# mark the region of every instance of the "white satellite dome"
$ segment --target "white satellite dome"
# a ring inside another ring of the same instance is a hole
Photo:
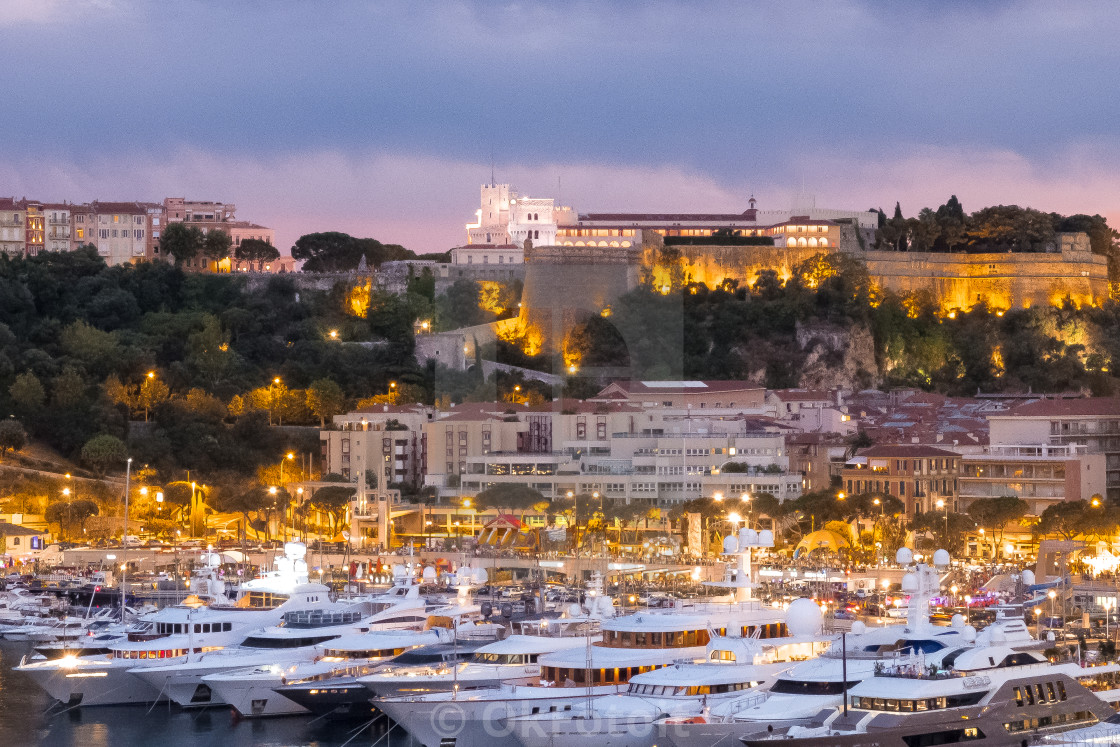
[[[989,632],[989,640],[993,645],[1006,643],[1007,640],[1005,632],[1000,628],[994,626],[986,630]]]
[[[904,575],[901,584],[901,588],[902,592],[911,594],[917,592],[919,588],[919,583],[918,576],[913,573],[908,573]]]
[[[723,539],[723,552],[726,554],[732,554],[737,552],[739,548],[737,540],[734,536],[729,536]]]
[[[488,579],[487,571],[483,568],[479,567],[474,569],[472,573],[472,578],[475,583],[480,585],[486,583]]]
[[[958,613],[953,615],[951,619],[951,627],[955,629],[962,629],[965,624],[965,617]]]
[[[286,542],[284,546],[285,555],[290,558],[296,559],[303,558],[306,556],[307,549],[305,544],[301,542]]]
[[[423,569],[422,573],[422,577],[425,582],[434,582],[437,577],[436,568],[429,566]]]
[[[752,546],[757,546],[759,538],[758,532],[751,528],[745,527],[739,531],[739,539],[740,547],[746,548]]]
[[[947,550],[943,549],[937,549],[933,555],[933,566],[940,568],[947,567],[950,563],[950,556]]]
[[[774,541],[773,532],[770,530],[763,530],[758,533],[758,544],[762,547],[774,547]]]
[[[567,615],[570,617],[579,617],[583,614],[583,610],[578,603],[572,603],[567,609]]]
[[[396,578],[403,577],[407,575],[407,570],[405,566],[401,564],[396,564],[392,566],[392,575]]]
[[[596,604],[599,614],[606,617],[613,616],[614,612],[614,603],[613,599],[607,596],[597,598]]]
[[[975,627],[970,625],[966,625],[963,629],[963,636],[966,642],[972,643],[976,641],[977,633]]]
[[[1049,642],[1054,642],[1055,640],[1055,635],[1053,631],[1052,630],[1047,632],[1046,636],[1046,640]]]
[[[811,636],[817,634],[822,625],[823,617],[821,609],[812,599],[800,598],[791,602],[786,612],[786,626],[791,636]]]
[[[852,623],[849,633],[857,635],[862,634],[866,632],[866,624],[862,621],[857,620]]]
[[[900,565],[910,565],[913,561],[913,553],[911,549],[906,547],[901,547],[896,554],[896,562]]]
[[[1022,581],[1024,585],[1030,586],[1035,584],[1036,580],[1035,573],[1028,569],[1022,571],[1021,576]]]

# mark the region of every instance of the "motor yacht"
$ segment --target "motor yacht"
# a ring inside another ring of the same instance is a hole
[[[375,667],[409,650],[425,645],[448,642],[451,636],[447,630],[431,628],[426,630],[381,630],[343,636],[319,646],[317,655],[305,661],[274,663],[226,671],[202,677],[202,683],[212,691],[214,698],[233,707],[241,716],[256,717],[288,715],[307,712],[303,706],[275,691],[290,681],[309,681],[339,677],[356,677],[371,673]]]
[[[329,589],[324,585],[307,583],[303,544],[289,543],[285,547],[285,556],[276,560],[278,571],[242,584],[236,602],[230,604],[223,593],[217,593],[208,606],[197,595],[178,605],[167,607],[145,616],[140,625],[128,634],[128,640],[111,644],[109,653],[84,656],[67,655],[56,659],[23,658],[15,670],[27,675],[56,700],[76,706],[111,705],[154,702],[165,697],[158,689],[130,672],[136,668],[186,662],[188,654],[204,653],[240,643],[250,631],[278,623],[288,611],[312,609],[329,605]],[[211,576],[211,592],[221,592],[220,581]],[[211,560],[211,571],[218,566]]]
[[[705,657],[707,645],[714,637],[732,635],[765,639],[789,636],[782,609],[766,606],[751,597],[750,552],[773,545],[772,533],[743,529],[737,537],[728,537],[724,548],[730,562],[725,579],[712,585],[732,589],[734,594],[711,601],[674,600],[673,606],[616,617],[611,598],[602,595],[601,580],[595,573],[587,597],[589,612],[602,618],[600,636],[583,638],[583,647],[571,647],[538,656],[540,679],[529,685],[504,684],[498,688],[379,698],[373,703],[426,747],[437,747],[446,740],[454,739],[456,747],[519,745],[508,723],[511,718],[555,712],[571,712],[576,705],[590,703],[595,697],[623,693],[632,677],[676,663]]]
[[[343,675],[325,678],[313,676],[274,688],[275,692],[293,701],[317,716],[328,716],[332,718],[370,718],[372,693],[363,682],[366,678]],[[450,671],[459,664],[470,661],[484,643],[457,640],[451,643],[440,643],[421,646],[398,655],[374,670],[375,675],[383,672],[394,679],[401,680],[399,691],[426,692],[432,689],[426,682],[429,677]]]
[[[403,654],[376,668],[373,673],[362,677],[313,677],[305,681],[290,681],[276,691],[302,704],[314,713],[330,714],[334,717],[369,716],[371,697],[494,687],[504,681],[516,682],[536,680],[541,672],[537,659],[542,654],[568,646],[584,646],[584,637],[598,631],[600,619],[585,614],[577,604],[560,617],[512,621],[509,628],[489,626],[458,627],[454,630],[453,643],[446,646],[426,647]],[[431,661],[431,649],[449,649]],[[463,656],[463,650],[474,653]]]
[[[799,599],[790,605],[786,621],[791,637],[760,640],[761,627],[749,638],[733,635],[712,637],[706,647],[706,657],[695,661],[680,662],[631,677],[625,694],[603,696],[574,706],[569,712],[550,712],[510,718],[506,723],[524,747],[575,747],[588,741],[613,747],[651,747],[656,741],[655,721],[667,718],[683,720],[706,714],[713,706],[768,686],[776,676],[797,662],[813,658],[826,648],[832,640],[821,635],[821,608],[813,600]]]
[[[905,622],[872,629],[858,621],[819,657],[794,666],[777,676],[770,686],[712,706],[707,714],[682,718],[665,717],[657,723],[657,743],[688,747],[702,747],[722,744],[755,728],[780,727],[811,724],[820,712],[842,705],[845,691],[874,674],[875,668],[883,662],[916,653],[930,654],[994,640],[1014,647],[1038,647],[1022,619],[999,618],[980,635],[958,615],[949,627],[934,626],[929,620],[929,600],[940,591],[940,567],[947,567],[950,559],[945,551],[935,553],[935,565],[913,564],[913,552],[903,547],[896,558],[900,565],[912,567],[903,580],[903,591],[909,594]]]
[[[1093,725],[1108,719],[1115,711],[1082,682],[1089,676],[1083,663],[1072,658],[1053,662],[1039,651],[1025,651],[1005,645],[978,645],[948,649],[929,655],[922,653],[879,666],[873,675],[850,688],[846,703],[820,714],[819,725],[757,728],[739,736],[748,747],[756,747],[778,740],[788,747],[854,747],[871,743],[885,747],[909,747],[966,742],[977,747],[1008,747],[1033,742],[1041,736]],[[1116,671],[1116,663],[1101,666]]]

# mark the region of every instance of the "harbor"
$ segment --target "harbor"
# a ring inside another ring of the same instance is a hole
[[[726,539],[711,579],[660,592],[591,570],[585,579],[547,583],[532,577],[494,580],[510,570],[476,557],[474,566],[399,556],[360,585],[348,566],[342,586],[318,582],[310,551],[303,543],[289,541],[256,564],[207,548],[182,559],[184,592],[146,597],[140,591],[108,588],[104,605],[72,606],[62,574],[8,580],[0,598],[0,736],[12,744],[143,744],[158,732],[162,744],[379,745],[553,747],[587,742],[625,747],[784,743],[792,745],[1094,744],[1097,735],[1120,739],[1115,707],[1120,704],[1120,664],[1110,632],[1076,627],[1023,603],[1047,594],[1028,569],[994,575],[978,588],[957,588],[969,575],[941,549],[924,558],[903,547],[890,565],[899,575],[878,601],[849,587],[850,572],[821,569],[809,585],[777,584],[771,532],[745,528]],[[953,607],[953,597],[970,591],[961,613]]]

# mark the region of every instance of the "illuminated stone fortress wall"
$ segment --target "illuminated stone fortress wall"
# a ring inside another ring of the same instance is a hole
[[[1003,309],[1044,305],[1060,305],[1067,297],[1079,306],[1100,304],[1108,295],[1107,258],[1089,252],[1088,237],[1084,234],[1059,234],[1054,253],[992,253],[976,254],[876,251],[861,251],[853,238],[841,234],[835,249],[853,254],[865,262],[873,282],[880,288],[901,294],[925,290],[933,294],[945,312],[954,309],[966,310],[983,301],[993,308]],[[729,278],[750,286],[760,270],[773,270],[787,280],[799,264],[823,250],[807,246],[723,246],[714,244],[673,247],[680,252],[687,277],[712,287]],[[651,266],[655,263],[655,251],[647,250],[642,261]]]

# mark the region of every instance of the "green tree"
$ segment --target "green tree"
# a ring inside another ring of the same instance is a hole
[[[341,486],[329,486],[315,491],[309,502],[316,509],[327,514],[330,519],[331,535],[336,534],[340,529],[343,516],[350,502],[357,492],[354,488]]]
[[[234,258],[241,262],[255,263],[257,271],[263,270],[264,263],[274,261],[280,257],[280,251],[266,241],[258,239],[248,238],[243,240],[234,250]]]
[[[0,454],[6,454],[10,451],[19,451],[27,444],[27,435],[20,421],[13,418],[8,418],[0,421]]]
[[[170,390],[157,375],[148,375],[143,380],[139,390],[138,405],[144,409],[146,423],[151,409],[168,400],[170,396]]]
[[[57,502],[48,506],[45,513],[46,520],[50,523],[58,523],[71,537],[75,534],[73,530],[76,523],[79,528],[84,528],[86,519],[99,514],[99,508],[94,501],[86,499],[80,499],[68,502]]]
[[[1079,500],[1056,503],[1049,506],[1042,512],[1037,528],[1038,534],[1045,536],[1056,536],[1066,541],[1071,541],[1083,531],[1085,515],[1088,508],[1088,502]]]
[[[103,477],[108,470],[118,467],[124,464],[127,457],[127,449],[123,441],[116,437],[108,434],[101,434],[90,439],[81,449],[81,461],[94,470],[98,476]]]
[[[212,229],[205,233],[203,241],[202,252],[209,260],[217,262],[230,256],[230,251],[232,244],[232,240],[230,234],[224,230],[218,229]]]
[[[965,548],[965,540],[968,534],[975,529],[976,522],[970,516],[954,512],[945,513],[934,511],[928,511],[917,515],[912,519],[910,529],[917,534],[929,534],[933,545],[929,549],[946,549],[952,556],[958,556],[962,554]]]
[[[494,320],[494,315],[484,310],[480,305],[481,288],[477,282],[465,278],[461,278],[448,287],[445,293],[436,298],[436,325],[439,331],[455,329],[487,323]]]
[[[216,510],[220,512],[241,514],[243,520],[241,528],[241,538],[244,542],[250,521],[250,513],[263,511],[274,503],[274,498],[265,487],[258,485],[250,485],[233,483],[221,486],[214,490],[208,502]]]
[[[204,316],[203,328],[190,335],[187,342],[188,361],[198,372],[204,382],[213,387],[220,383],[228,373],[234,361],[235,354],[229,349],[230,333],[222,329],[221,323],[216,316],[208,314]]]
[[[99,329],[79,319],[66,326],[59,335],[62,349],[85,365],[86,370],[104,373],[112,370],[119,364],[122,353],[120,345],[113,334]]]
[[[38,378],[29,371],[16,377],[13,383],[9,388],[9,393],[15,405],[24,412],[32,413],[40,409],[46,400],[46,392]]]
[[[1007,524],[1021,519],[1026,515],[1028,508],[1027,503],[1021,499],[1011,496],[975,499],[969,506],[967,513],[979,526],[990,531],[993,540],[996,544],[996,556],[999,554]]]
[[[181,265],[196,258],[203,251],[205,238],[200,229],[183,222],[172,222],[165,227],[160,238],[160,247],[163,254],[174,257],[176,264]]]
[[[320,429],[325,428],[325,419],[332,418],[343,411],[346,399],[342,388],[331,379],[325,378],[313,381],[306,391],[306,402],[308,410],[314,415],[320,419]]]
[[[73,366],[66,366],[60,375],[52,381],[52,402],[54,406],[65,409],[73,408],[82,402],[86,393],[86,383],[84,377]]]

